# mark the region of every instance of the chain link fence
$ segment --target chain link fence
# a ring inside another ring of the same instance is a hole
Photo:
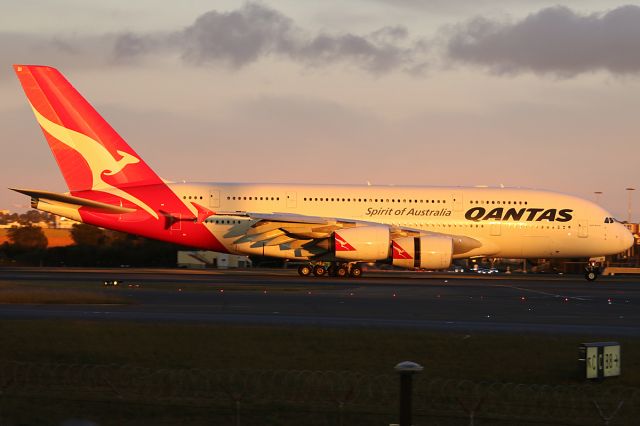
[[[0,426],[24,424],[81,425],[187,424],[194,425],[387,425],[397,422],[399,381],[395,374],[375,375],[344,371],[241,370],[155,370],[119,365],[85,365],[0,362]],[[434,379],[422,374],[414,377],[414,425],[636,425],[640,418],[640,389],[585,384],[554,386]]]

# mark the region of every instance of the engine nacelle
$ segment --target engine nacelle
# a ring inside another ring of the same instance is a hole
[[[371,226],[366,226],[342,229],[334,232],[333,241],[333,251],[336,258],[342,260],[365,261],[374,261],[388,259],[391,241],[389,227],[382,225],[375,225]]]
[[[449,267],[452,261],[453,247],[453,239],[448,236],[431,235],[419,237],[406,237],[394,239],[392,243],[392,265],[409,269],[413,268],[436,269],[445,269]]]

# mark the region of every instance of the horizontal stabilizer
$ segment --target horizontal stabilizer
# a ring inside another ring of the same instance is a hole
[[[66,194],[57,193],[39,190],[24,189],[8,188],[14,191],[27,195],[34,199],[46,201],[50,201],[72,205],[82,207],[87,207],[107,213],[122,214],[135,212],[137,209],[122,207],[96,201],[73,196]]]

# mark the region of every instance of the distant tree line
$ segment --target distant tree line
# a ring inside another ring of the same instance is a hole
[[[55,224],[55,217],[54,215],[36,210],[30,210],[26,212],[21,214],[17,213],[0,213],[0,225],[5,225],[16,222],[23,226],[45,222],[49,224]]]
[[[0,265],[78,266],[92,266],[105,267],[124,266],[147,267],[176,267],[177,253],[181,246],[139,237],[114,231],[106,230],[87,224],[74,224],[71,230],[71,236],[74,244],[69,246],[48,248],[48,242],[46,236],[40,227],[30,225],[8,229],[8,241],[0,245]]]

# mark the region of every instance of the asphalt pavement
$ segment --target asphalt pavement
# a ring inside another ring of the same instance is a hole
[[[526,332],[559,334],[564,333],[606,337],[623,336],[640,336],[640,277],[603,277],[591,283],[578,276],[542,275],[511,275],[443,274],[408,272],[371,272],[361,279],[319,278],[301,278],[292,270],[211,270],[201,271],[137,269],[0,268],[0,292],[3,285],[65,289],[69,287],[116,294],[134,302],[126,305],[68,305],[62,304],[32,305],[0,304],[0,319],[90,319],[94,320],[252,324],[341,327],[367,327],[519,333]],[[104,280],[120,280],[121,286],[104,287]]]

